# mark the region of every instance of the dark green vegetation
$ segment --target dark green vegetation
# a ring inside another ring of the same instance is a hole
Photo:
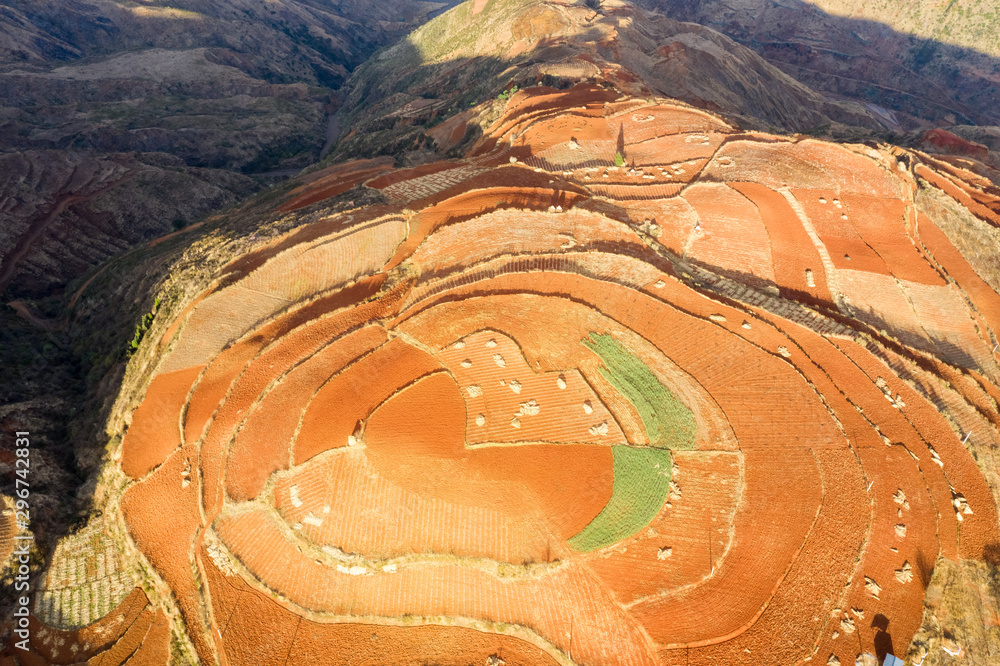
[[[687,450],[693,449],[696,425],[692,412],[663,385],[656,376],[638,357],[610,335],[591,335],[583,344],[597,354],[605,364],[600,373],[633,404],[639,413],[652,446],[672,449]]]
[[[160,298],[155,298],[153,306],[150,312],[146,313],[142,318],[139,324],[136,325],[135,331],[132,339],[127,348],[126,353],[129,358],[137,351],[141,342],[153,321],[160,307]]]
[[[662,449],[615,446],[612,450],[614,462],[614,480],[612,497],[604,508],[583,530],[567,542],[578,551],[587,552],[611,545],[629,537],[645,527],[660,511],[669,495],[672,470],[670,452]]]

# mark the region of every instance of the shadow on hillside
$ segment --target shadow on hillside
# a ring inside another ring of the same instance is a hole
[[[635,0],[638,5],[663,12],[675,19],[703,24],[722,33],[757,52],[769,62],[813,89],[836,98],[845,98],[864,103],[890,131],[914,130],[918,119],[940,126],[959,124],[1000,125],[1000,87],[994,79],[1000,74],[1000,59],[974,49],[912,35],[876,21],[837,16],[803,0],[784,0],[753,9],[737,9],[716,0]]]

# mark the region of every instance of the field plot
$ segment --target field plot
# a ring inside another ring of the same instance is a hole
[[[744,196],[731,188],[717,184],[697,184],[687,189],[683,196],[692,205],[699,217],[700,230],[687,250],[687,255],[711,266],[718,266],[748,274],[749,283],[774,284],[775,277],[771,255],[771,247],[767,232],[756,206]]]
[[[808,294],[822,303],[832,303],[833,299],[827,283],[826,271],[820,255],[787,200],[777,192],[757,183],[746,183],[730,182],[729,185],[751,200],[756,206],[767,231],[771,245],[775,281],[781,289]]]
[[[467,408],[466,431],[469,443],[526,441],[624,443],[625,439],[610,413],[576,369],[538,373],[529,366],[516,342],[506,335],[488,330],[474,333],[448,345],[437,353],[460,383]]]
[[[188,636],[200,662],[233,664],[591,664],[595,666],[825,663],[846,666],[874,644],[887,621],[900,654],[922,621],[927,585],[937,558],[986,559],[999,541],[996,474],[984,474],[998,433],[995,341],[1000,305],[983,258],[971,264],[925,212],[907,166],[918,157],[903,150],[742,133],[710,114],[583,84],[565,92],[539,87],[517,93],[467,156],[394,170],[384,158],[332,166],[273,204],[280,213],[318,203],[296,228],[234,261],[168,327],[156,368],[129,423],[116,464],[120,498],[98,521],[57,548],[35,600],[39,660],[165,663]],[[989,198],[973,175],[925,161],[917,171],[964,200]],[[392,203],[327,215],[319,201],[358,184],[383,193]],[[134,572],[148,570],[151,600],[134,591]],[[124,528],[135,552],[115,546]]]
[[[640,531],[621,548],[611,548],[597,552],[587,558],[587,564],[615,595],[619,602],[629,606],[643,599],[661,594],[669,590],[703,582],[713,575],[715,569],[727,555],[733,539],[733,519],[742,494],[742,461],[739,453],[721,452],[672,452],[672,486],[664,504],[647,529]]]

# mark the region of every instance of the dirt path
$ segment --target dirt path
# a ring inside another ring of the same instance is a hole
[[[65,329],[66,324],[64,319],[55,320],[40,318],[31,312],[26,303],[20,300],[17,300],[6,303],[24,319],[30,323],[43,329],[49,332],[59,331]]]
[[[128,173],[123,178],[95,191],[90,194],[69,194],[57,199],[52,210],[43,218],[31,223],[28,230],[20,239],[12,252],[8,257],[0,274],[0,292],[6,289],[15,274],[21,260],[25,258],[32,248],[34,244],[46,230],[53,220],[62,214],[69,206],[87,201],[115,188],[131,179],[134,174]]]

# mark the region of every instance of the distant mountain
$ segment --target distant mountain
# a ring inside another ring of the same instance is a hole
[[[0,192],[4,220],[0,251],[0,287],[14,290],[8,294],[38,297],[139,240],[151,238],[195,221],[210,211],[238,201],[264,183],[239,174],[299,170],[316,159],[327,137],[327,114],[336,104],[336,92],[354,68],[378,49],[401,37],[448,3],[401,0],[397,2],[224,0],[217,2],[114,2],[103,0],[72,2],[13,0],[0,7],[0,158],[5,165]],[[67,206],[64,196],[83,197]]]
[[[867,106],[887,130],[898,132],[954,124],[1000,125],[1000,7],[992,0],[973,0],[934,2],[871,2],[864,0],[724,0],[636,0],[637,5],[660,11],[676,19],[710,26],[753,50],[777,68],[832,99],[857,101]]]

